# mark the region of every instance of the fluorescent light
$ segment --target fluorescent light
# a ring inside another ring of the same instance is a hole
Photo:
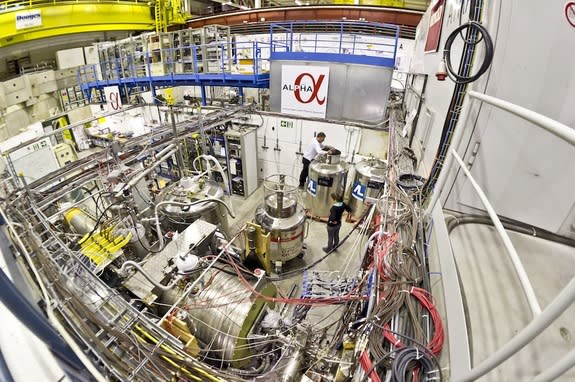
[[[295,4],[299,6],[301,6],[304,4],[299,0],[295,0]]]

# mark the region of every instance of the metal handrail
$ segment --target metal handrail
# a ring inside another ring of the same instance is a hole
[[[481,189],[471,175],[465,164],[454,149],[451,149],[445,161],[444,167],[439,177],[432,197],[425,212],[425,216],[430,216],[438,200],[452,169],[454,160],[458,163],[479,196],[505,245],[517,272],[531,309],[535,317],[531,322],[508,342],[482,362],[462,376],[455,376],[454,381],[472,381],[484,375],[505,361],[521,349],[542,332],[570,306],[575,298],[575,276],[568,284],[542,312],[540,308],[524,269],[510,240],[494,210]],[[503,100],[474,91],[469,91],[465,101],[461,122],[465,124],[470,108],[470,100],[477,99],[518,116],[539,126],[551,133],[574,145],[575,141],[575,131],[566,125],[533,111]],[[543,381],[559,376],[575,364],[575,351],[571,351],[548,370],[535,377],[537,381]],[[455,129],[452,139],[452,147],[458,147],[464,133],[463,128]]]
[[[509,341],[477,366],[471,370],[465,375],[454,380],[457,382],[462,382],[473,381],[484,375],[499,365],[512,356],[536,337],[556,319],[572,304],[575,299],[575,276],[568,284],[546,308],[541,313]],[[575,361],[571,358],[565,357],[560,361],[571,362]],[[559,364],[561,370],[566,371],[562,364]],[[538,378],[537,380],[551,380]],[[572,351],[569,355],[573,357]]]
[[[475,190],[491,219],[498,233],[502,240],[515,268],[521,284],[525,292],[533,316],[537,316],[541,313],[541,309],[536,297],[532,286],[528,278],[527,274],[511,241],[500,220],[491,204],[489,202],[485,194],[470,173],[464,162],[454,149],[450,149],[450,153],[458,163],[460,168],[464,173]]]
[[[536,112],[503,100],[474,91],[470,91],[468,95],[481,101],[490,104],[533,123],[553,134],[574,145],[575,145],[575,129]]]

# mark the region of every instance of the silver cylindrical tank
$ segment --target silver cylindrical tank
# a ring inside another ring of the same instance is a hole
[[[355,173],[350,192],[349,205],[352,210],[352,215],[355,219],[361,217],[367,207],[376,202],[383,192],[387,167],[386,161],[375,158],[370,158],[359,162],[355,166]]]
[[[330,195],[334,193],[338,195],[343,195],[345,191],[345,187],[347,179],[348,167],[345,163],[340,162],[340,154],[338,150],[335,154],[324,154],[312,161],[309,167],[309,171],[306,198],[306,207],[311,210],[313,215],[323,217],[328,215],[333,202]]]
[[[264,203],[257,208],[255,216],[255,220],[265,231],[270,233],[271,241],[270,259],[273,263],[279,261],[283,263],[296,257],[302,253],[304,236],[306,215],[303,207],[298,201],[297,183],[295,179],[284,175],[272,175],[264,180]]]
[[[248,334],[255,324],[266,302],[263,298],[259,298],[242,283],[237,276],[232,276],[218,270],[207,271],[203,279],[191,292],[182,303],[182,309],[187,312],[186,322],[191,331],[203,344],[202,348],[211,352],[211,357],[239,367],[249,363],[252,351],[248,345]],[[261,279],[253,286],[258,294],[263,296],[272,297],[276,295],[276,286]],[[174,288],[162,293],[161,301],[168,306],[174,305],[180,298],[184,289]]]
[[[205,220],[220,227],[227,235],[228,231],[227,209],[218,202],[209,202],[185,206],[174,204],[168,204],[172,202],[188,204],[209,198],[223,200],[224,192],[217,182],[201,177],[193,178],[185,177],[176,183],[165,188],[161,193],[158,199],[158,204],[161,204],[158,209],[160,213],[168,218],[163,223],[166,229],[173,229],[181,232],[193,222],[201,217]]]

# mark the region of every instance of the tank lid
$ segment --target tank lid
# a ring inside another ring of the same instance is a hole
[[[283,195],[280,199],[277,194],[270,194],[265,197],[265,202],[266,210],[268,214],[274,217],[279,217],[283,218],[288,217],[294,214],[297,206],[297,202],[295,198],[290,197]]]
[[[375,158],[368,158],[370,159],[363,160],[356,164],[355,168],[357,172],[363,175],[370,177],[377,177],[384,178],[386,173],[387,166],[387,162],[381,159]]]
[[[199,190],[199,192],[192,192],[188,187],[184,188],[179,182],[170,186],[163,190],[159,197],[160,201],[171,201],[181,203],[188,203],[209,198],[223,199],[223,190],[215,181],[207,180]],[[170,215],[187,216],[200,214],[210,209],[215,207],[215,202],[209,202],[196,204],[189,207],[184,207],[176,205],[170,205],[168,204],[160,206],[162,212]]]

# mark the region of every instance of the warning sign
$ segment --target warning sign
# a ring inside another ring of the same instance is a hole
[[[444,5],[444,0],[437,0],[434,6],[432,7],[431,12],[428,30],[427,38],[424,50],[424,53],[437,52],[439,45],[440,40],[443,21]]]

